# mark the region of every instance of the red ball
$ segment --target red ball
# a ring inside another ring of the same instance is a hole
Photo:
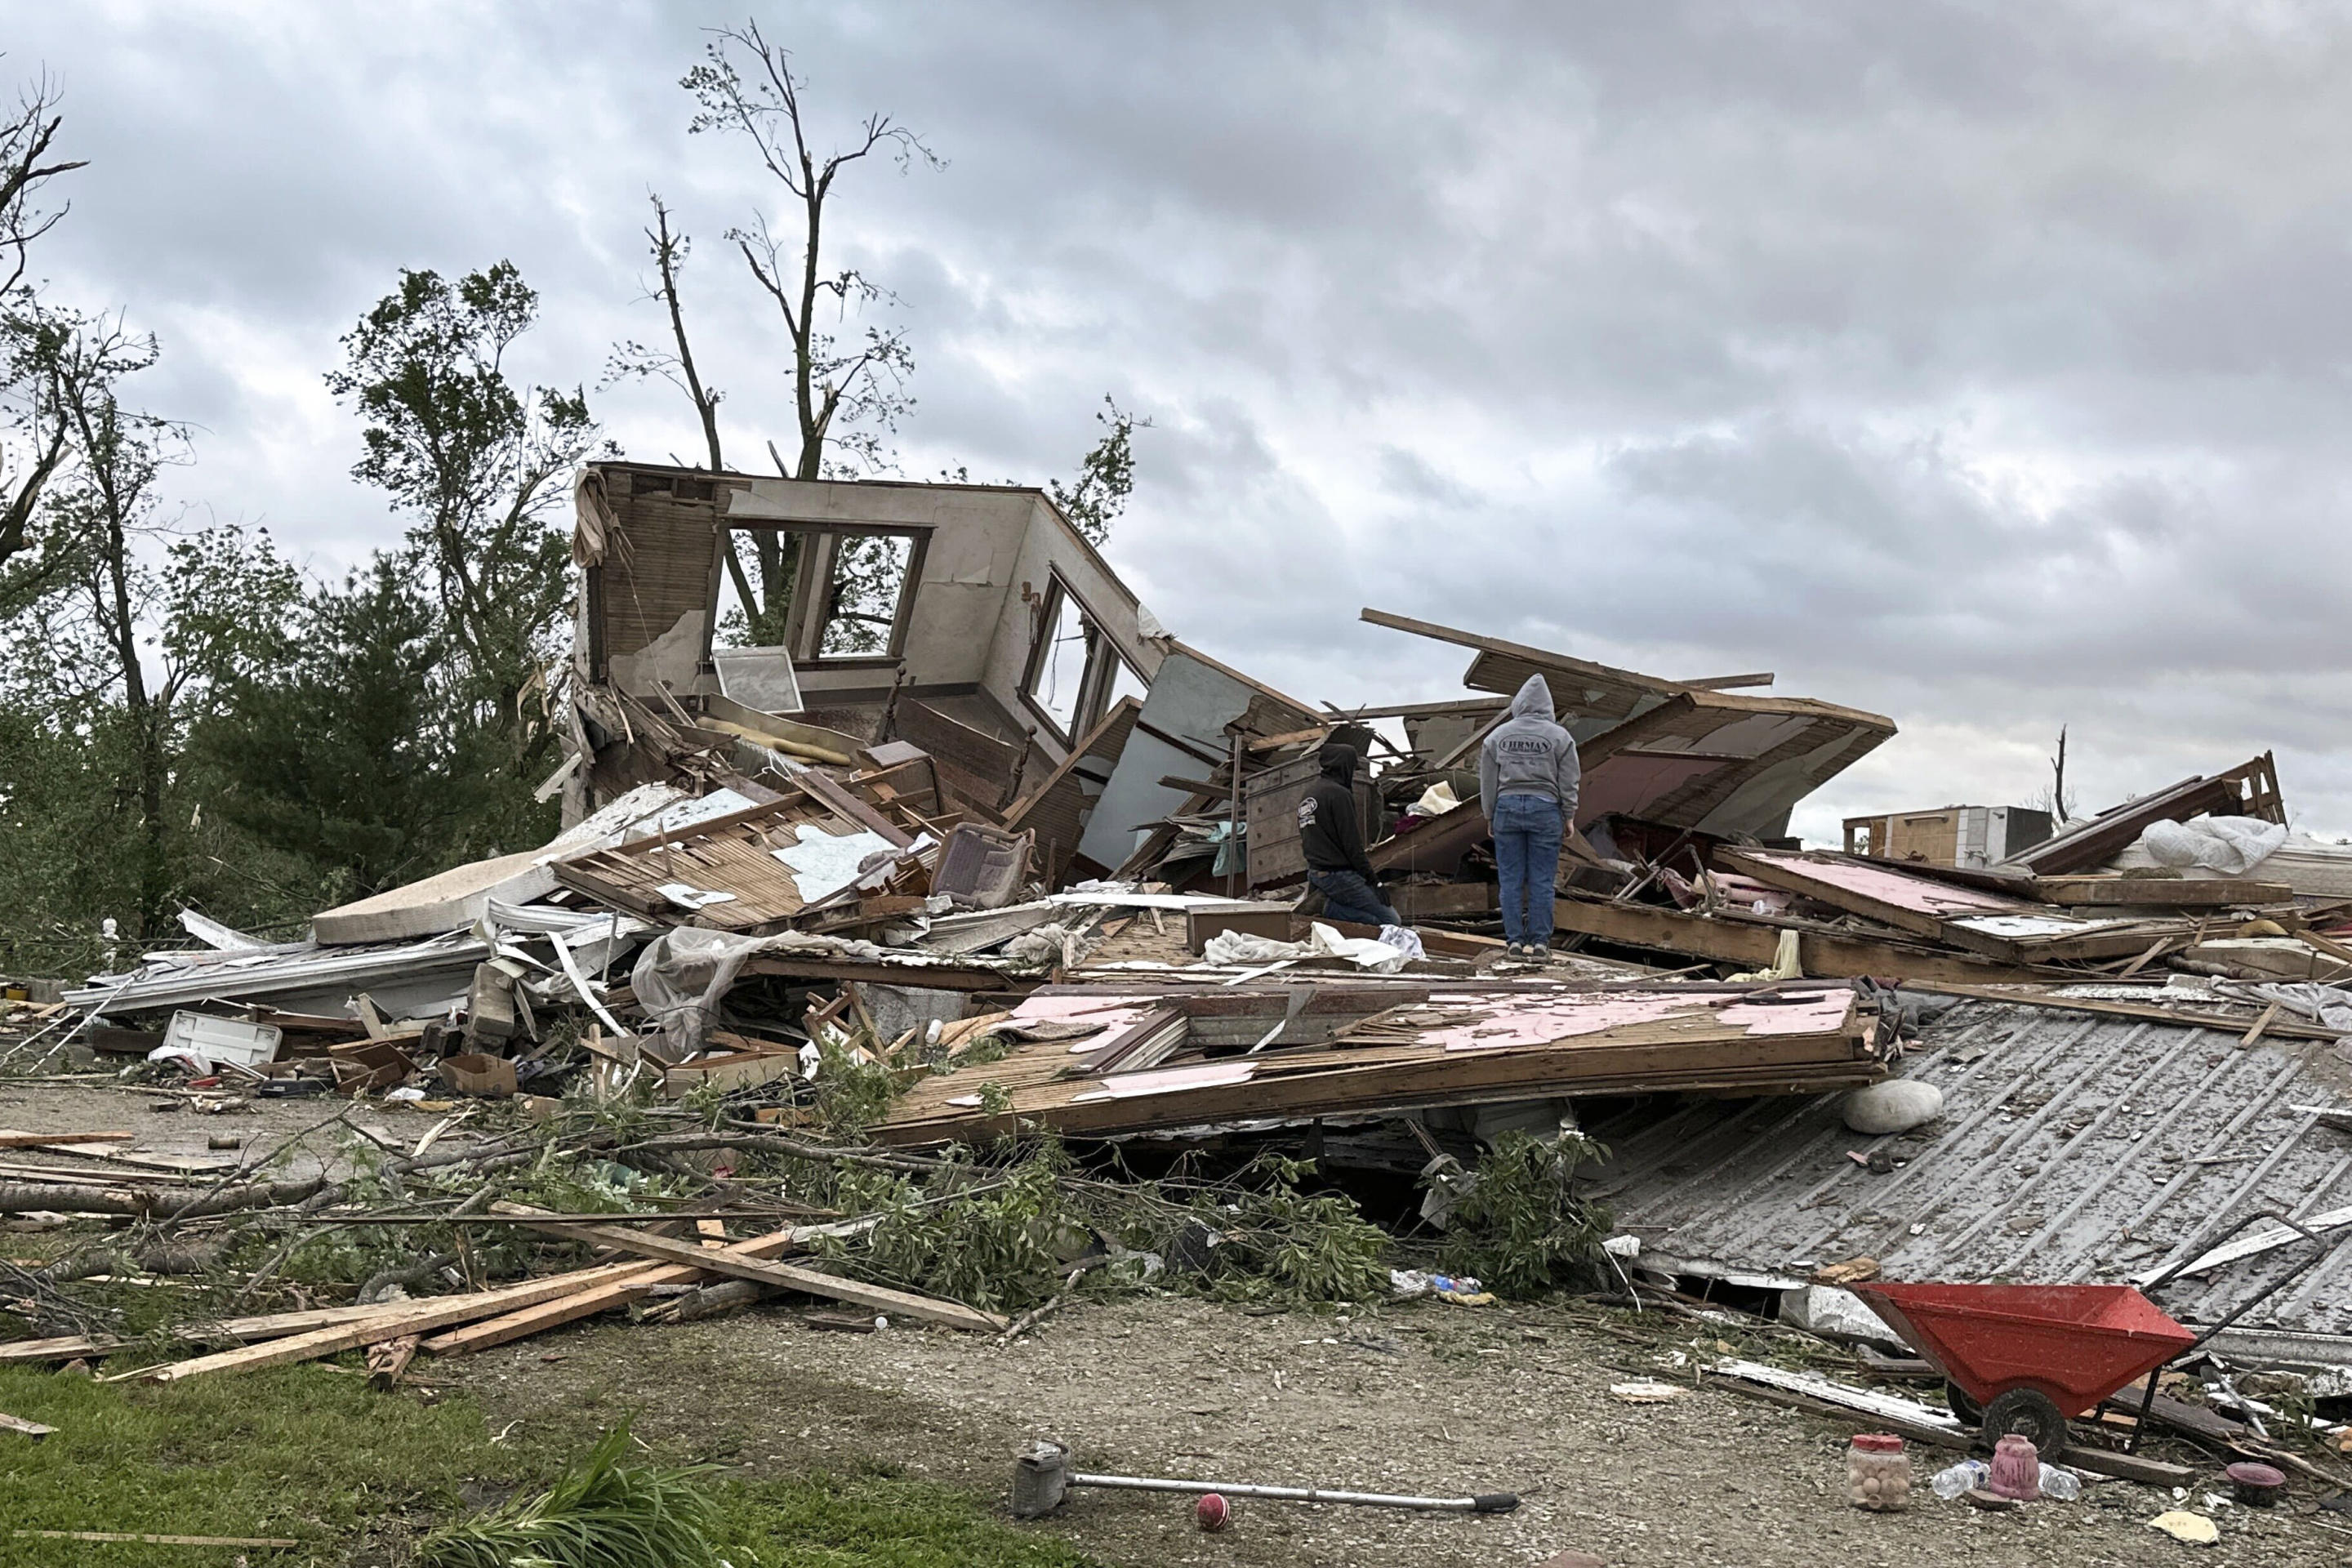
[[[1213,1532],[1222,1531],[1229,1521],[1231,1513],[1230,1506],[1223,1496],[1213,1491],[1201,1496],[1196,1502],[1196,1521],[1202,1531]]]

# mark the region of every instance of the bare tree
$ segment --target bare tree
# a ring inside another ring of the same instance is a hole
[[[656,223],[644,231],[656,273],[642,298],[663,306],[670,330],[671,347],[654,347],[631,340],[615,343],[602,384],[608,387],[624,380],[657,378],[667,382],[689,397],[705,437],[710,471],[725,470],[717,412],[724,394],[705,383],[698,368],[687,329],[679,278],[691,250],[690,237],[671,230],[669,211],[658,193],[648,193]],[[747,579],[731,530],[726,537],[726,566],[748,617],[758,619],[761,605]],[[763,565],[763,582],[770,580]]]
[[[53,158],[54,144],[63,119],[58,109],[61,95],[56,84],[45,75],[22,90],[16,110],[0,127],[0,250],[8,254],[6,280],[0,282],[0,293],[13,293],[24,282],[31,243],[46,235],[66,214],[64,205],[47,211],[39,201],[46,184],[57,176],[85,167],[86,161]]]
[[[62,121],[58,87],[45,75],[21,91],[16,110],[0,123],[0,268],[5,275],[0,285],[0,572],[34,547],[33,526],[42,496],[70,455],[70,433],[58,382],[60,357],[68,352],[79,323],[52,319],[43,309],[36,289],[26,282],[31,247],[65,216],[66,206],[47,207],[42,199],[50,180],[85,166],[84,161],[59,159],[53,151]],[[0,581],[0,593],[16,598],[26,585],[22,580]]]
[[[2072,805],[2066,788],[2067,727],[2062,725],[2054,755],[2050,759],[2053,769],[2053,781],[2048,793],[2050,810],[2055,821],[2062,824],[2072,819]]]
[[[793,75],[790,51],[767,41],[754,20],[739,28],[715,29],[701,63],[681,80],[700,106],[690,131],[735,132],[749,140],[762,165],[790,196],[785,217],[756,213],[751,226],[727,231],[752,277],[778,310],[791,346],[793,402],[800,440],[788,477],[811,479],[888,467],[887,437],[914,405],[905,385],[914,362],[904,330],[867,325],[856,343],[845,343],[821,321],[824,311],[841,323],[854,309],[891,300],[892,297],[854,268],[828,270],[822,252],[827,204],[844,170],[879,153],[895,158],[903,173],[919,159],[932,169],[946,167],[916,133],[882,113],[869,114],[843,146],[824,154],[813,150],[803,110],[804,79]],[[763,531],[755,536],[761,581],[759,621],[776,627],[792,590],[785,549],[775,534]]]

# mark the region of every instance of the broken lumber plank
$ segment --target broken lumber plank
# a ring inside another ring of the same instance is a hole
[[[2155,1486],[2183,1487],[2189,1485],[2199,1473],[2194,1468],[2155,1459],[2147,1457],[2071,1443],[2061,1458],[2064,1467]]]
[[[58,1362],[101,1357],[126,1342],[119,1339],[81,1336],[63,1336],[44,1339],[0,1342],[0,1365]]]
[[[2151,905],[2167,908],[2206,908],[2289,903],[2294,900],[2293,889],[2285,884],[2231,879],[2147,878],[2106,875],[2043,878],[2029,885],[2032,892],[2049,903],[2063,906],[2105,906]]]
[[[1892,1431],[1915,1441],[1965,1452],[1975,1445],[1974,1436],[1967,1432],[1856,1409],[1789,1389],[1761,1384],[1729,1376],[1715,1378],[1708,1386],[1747,1397],[1772,1403],[1864,1429]]]
[[[0,1412],[0,1430],[17,1434],[37,1442],[53,1433],[55,1428]]]
[[[1698,960],[1731,963],[1745,969],[1767,967],[1774,962],[1780,926],[1761,921],[1716,919],[1643,905],[1561,897],[1554,900],[1557,929]],[[1806,976],[1845,979],[1859,975],[1906,981],[1967,984],[2039,983],[2081,978],[2063,972],[2007,965],[1965,954],[1810,930],[1800,930],[1801,963]]]
[[[31,1132],[14,1130],[0,1130],[0,1149],[37,1149],[47,1146],[109,1142],[129,1143],[137,1136],[130,1131],[66,1132]]]
[[[693,1243],[607,1226],[554,1220],[542,1223],[539,1228],[672,1263],[837,1300],[877,1311],[970,1331],[999,1332],[1006,1326],[1004,1319],[961,1304],[850,1279],[805,1268],[745,1258],[733,1250],[708,1253]],[[526,1205],[500,1203],[492,1206],[495,1213],[531,1215],[537,1212]]]
[[[2283,1003],[2273,1000],[2246,1031],[2237,1043],[2238,1048],[2248,1048],[2258,1043],[2275,1022],[2284,1006]]]
[[[526,1337],[637,1300],[661,1286],[695,1283],[711,1277],[698,1260],[696,1266],[640,1265],[637,1272],[613,1282],[462,1327],[424,1341],[423,1350],[436,1356],[467,1354]],[[803,1226],[732,1244],[728,1249],[752,1259],[774,1257],[803,1243],[813,1236],[839,1226]]]
[[[420,1334],[568,1294],[637,1270],[637,1265],[614,1265],[529,1281],[494,1290],[395,1303],[373,1317],[131,1373],[116,1374],[102,1381],[173,1382],[216,1372],[238,1372],[309,1360],[410,1333]]]
[[[388,1391],[395,1387],[407,1370],[419,1348],[421,1336],[414,1332],[370,1345],[366,1356],[369,1382],[378,1390]]]

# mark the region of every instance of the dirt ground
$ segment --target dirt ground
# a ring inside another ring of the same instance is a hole
[[[2293,1509],[2265,1511],[2205,1502],[2221,1487],[2218,1463],[2185,1504],[2157,1489],[2117,1481],[2088,1488],[2083,1500],[1992,1515],[1936,1500],[1925,1482],[1937,1462],[1916,1452],[1916,1506],[1901,1515],[1864,1515],[1843,1501],[1845,1429],[1706,1386],[1656,1405],[1621,1402],[1609,1386],[1634,1375],[1689,1380],[1641,1347],[1570,1321],[1570,1309],[1404,1305],[1357,1321],[1251,1311],[1172,1298],[1070,1309],[1010,1348],[946,1332],[893,1330],[866,1336],[813,1329],[782,1309],[677,1327],[603,1325],[524,1342],[434,1371],[478,1392],[495,1420],[575,1424],[635,1412],[637,1430],[757,1473],[877,1466],[1005,1494],[1018,1446],[1044,1435],[1073,1445],[1081,1468],[1447,1495],[1511,1489],[1526,1500],[1517,1513],[1489,1518],[1244,1500],[1225,1534],[1198,1533],[1182,1498],[1078,1489],[1048,1528],[1114,1564],[1210,1563],[1251,1567],[1538,1564],[1566,1550],[1661,1568],[1799,1568],[1963,1564],[1975,1568],[2147,1563],[2179,1552],[2211,1563],[2340,1564],[2347,1542],[2313,1506],[2318,1487],[2295,1479]],[[2213,1513],[2223,1533],[2220,1551],[2201,1553],[2147,1529],[2146,1521],[2177,1505]]]
[[[48,1082],[0,1077],[0,1129],[35,1132],[117,1131],[133,1133],[132,1142],[87,1146],[78,1153],[0,1150],[0,1163],[21,1172],[37,1163],[118,1173],[125,1184],[137,1184],[142,1173],[169,1175],[173,1165],[210,1180],[226,1170],[264,1165],[280,1145],[296,1142],[294,1152],[270,1173],[278,1179],[303,1179],[317,1173],[322,1160],[331,1163],[346,1136],[340,1129],[319,1127],[340,1114],[363,1134],[406,1152],[452,1110],[421,1110],[403,1104],[354,1103],[335,1098],[262,1099],[192,1095],[135,1085]],[[475,1103],[451,1108],[462,1115],[439,1139],[460,1140],[476,1135],[475,1122],[487,1127],[512,1112]],[[234,1152],[212,1151],[207,1142],[222,1135],[236,1135],[241,1146]],[[234,1100],[230,1107],[215,1113],[201,1109],[206,1100]]]
[[[1211,1563],[1255,1568],[1538,1564],[1566,1550],[1658,1568],[1886,1568],[1913,1564],[2002,1568],[2147,1563],[2179,1553],[2216,1563],[2340,1564],[2352,1545],[2352,1517],[2317,1510],[2318,1485],[2294,1478],[2291,1508],[2268,1513],[2206,1500],[2226,1489],[2210,1460],[2187,1500],[2130,1483],[2095,1484],[2081,1500],[1992,1515],[1936,1500],[1925,1482],[1948,1456],[1915,1451],[1915,1508],[1902,1515],[1864,1515],[1843,1502],[1845,1428],[1704,1385],[1665,1404],[1626,1404],[1609,1386],[1636,1376],[1689,1383],[1688,1364],[1718,1354],[1706,1324],[1594,1326],[1591,1309],[1406,1303],[1352,1317],[1275,1313],[1165,1298],[1067,1309],[1014,1345],[908,1328],[865,1335],[817,1330],[782,1306],[687,1326],[628,1325],[613,1319],[422,1370],[478,1394],[495,1424],[545,1423],[583,1435],[625,1414],[643,1436],[759,1474],[880,1468],[1005,1494],[1018,1446],[1044,1435],[1073,1445],[1081,1468],[1445,1495],[1510,1489],[1526,1500],[1517,1513],[1492,1518],[1244,1500],[1224,1534],[1198,1533],[1182,1498],[1078,1489],[1047,1529],[1114,1564]],[[219,1116],[148,1109],[171,1097],[151,1091],[0,1080],[0,1128],[132,1131],[131,1158],[201,1158],[213,1133],[241,1132],[248,1161],[337,1111],[320,1101],[259,1101]],[[2147,1529],[2146,1521],[2172,1506],[2212,1513],[2223,1532],[2220,1550],[2203,1556]],[[364,1106],[353,1120],[385,1142],[412,1146],[440,1115]]]

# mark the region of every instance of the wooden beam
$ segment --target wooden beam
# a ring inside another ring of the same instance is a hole
[[[643,1265],[614,1265],[546,1278],[499,1289],[391,1304],[372,1318],[103,1379],[110,1382],[137,1380],[169,1383],[216,1372],[238,1372],[310,1360],[409,1333],[423,1333],[561,1296],[641,1269]]]
[[[2064,906],[2125,906],[2153,905],[2174,909],[2288,903],[2294,896],[2287,884],[2230,879],[2143,878],[2115,875],[2050,877],[2025,885],[2048,903]]]
[[[1774,684],[1776,677],[1772,671],[1684,680],[1680,684],[1696,689],[1717,690],[1747,688],[1769,687]]]
[[[433,1355],[446,1356],[470,1353],[523,1338],[635,1301],[661,1286],[701,1283],[716,1277],[699,1267],[646,1265],[630,1275],[567,1296],[460,1327],[424,1341],[421,1349]],[[788,1230],[734,1244],[730,1249],[748,1258],[773,1258],[790,1250],[803,1232]]]
[[[802,1267],[753,1260],[728,1253],[707,1252],[692,1243],[604,1226],[548,1219],[536,1227],[670,1263],[683,1264],[738,1279],[839,1300],[863,1309],[971,1331],[1002,1332],[1008,1320],[957,1303],[858,1281]],[[492,1213],[530,1215],[541,1213],[525,1205],[494,1204]]]
[[[1328,703],[1324,707],[1335,721],[1353,722],[1375,719],[1438,717],[1493,713],[1507,709],[1510,699],[1503,696],[1477,695],[1440,701],[1343,709]]]
[[[1250,741],[1245,749],[1254,753],[1271,752],[1312,740],[1318,740],[1328,734],[1331,727],[1319,725]]]
[[[1560,929],[1628,945],[1753,969],[1769,965],[1776,956],[1780,927],[1767,922],[1713,919],[1649,906],[1561,898],[1555,900],[1555,925]],[[2055,977],[2049,972],[1999,963],[1895,942],[1800,930],[1801,964],[1810,978],[1849,978],[1861,974],[1914,982],[1937,981],[1966,984],[2049,983]]]
[[[0,1431],[16,1433],[37,1443],[53,1433],[55,1428],[9,1415],[0,1413]]]
[[[107,1142],[131,1142],[137,1135],[128,1131],[69,1132],[31,1132],[0,1129],[0,1149],[40,1148],[45,1146]]]

